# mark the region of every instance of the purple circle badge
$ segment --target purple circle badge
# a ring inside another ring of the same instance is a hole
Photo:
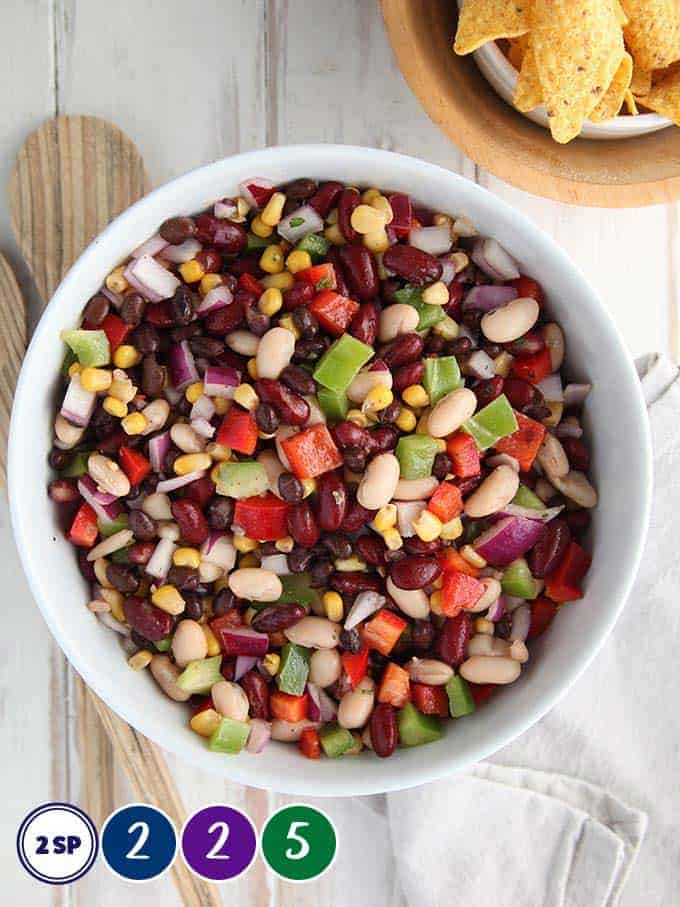
[[[189,817],[182,830],[181,837],[182,855],[188,867],[196,874],[209,881],[220,882],[236,878],[245,872],[254,860],[257,849],[257,833],[251,819],[243,812],[233,807],[222,804],[213,804],[199,810]]]

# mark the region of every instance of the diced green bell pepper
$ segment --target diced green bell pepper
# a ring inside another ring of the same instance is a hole
[[[327,419],[332,422],[336,422],[344,420],[349,408],[349,400],[344,392],[337,392],[324,387],[319,387],[317,394],[317,399],[320,407]]]
[[[310,582],[310,575],[306,572],[294,574],[292,573],[279,576],[282,588],[282,592],[276,604],[300,604],[304,606],[308,605],[315,601],[318,595],[317,590],[311,587]],[[263,604],[271,606],[271,602]]]
[[[441,739],[442,733],[440,721],[436,717],[423,714],[410,702],[398,711],[397,720],[399,739],[402,745],[410,747],[424,744]]]
[[[71,349],[83,367],[91,366],[95,367],[107,365],[110,360],[110,350],[109,343],[106,333],[102,330],[94,330],[75,329],[71,330],[63,330],[60,337]]]
[[[333,758],[338,757],[353,747],[355,742],[349,730],[341,727],[335,722],[324,725],[320,728],[319,733],[320,742],[326,756]]]
[[[394,297],[397,302],[411,305],[418,311],[419,317],[419,322],[416,329],[418,331],[422,331],[432,327],[440,321],[446,316],[442,306],[428,304],[424,302],[422,296],[424,288],[407,285],[403,288],[395,292]]]
[[[521,484],[520,485],[512,503],[518,506],[531,509],[544,510],[546,506],[544,502],[532,491],[527,487]]]
[[[69,370],[72,365],[77,362],[77,358],[74,353],[72,349],[68,348],[64,356],[61,367],[60,372],[65,377],[69,377]]]
[[[502,590],[504,594],[530,600],[536,599],[537,593],[537,585],[524,558],[519,558],[505,568],[501,582]]]
[[[269,482],[263,465],[255,461],[242,461],[221,463],[216,475],[216,490],[218,494],[234,498],[245,498],[265,493],[269,487]]]
[[[404,479],[417,479],[426,478],[431,475],[435,457],[439,450],[439,446],[436,440],[427,435],[404,435],[398,442],[395,453],[400,465],[400,476]]]
[[[165,638],[157,641],[154,644],[154,645],[158,652],[165,652],[169,651],[172,643],[172,635]]]
[[[107,538],[118,532],[128,528],[128,515],[125,513],[121,513],[118,517],[113,520],[103,520],[100,518],[97,520],[99,532],[103,537]]]
[[[425,358],[424,363],[425,368],[423,380],[423,384],[428,394],[431,404],[434,405],[447,394],[463,385],[459,366],[455,355],[437,358]]]
[[[304,693],[309,671],[310,650],[306,648],[292,643],[287,643],[282,647],[281,654],[280,668],[276,679],[279,690],[289,694],[299,696]]]
[[[223,679],[220,669],[222,658],[221,654],[209,658],[194,660],[190,662],[179,676],[176,682],[181,689],[192,694],[208,694],[213,684]]]
[[[67,466],[59,472],[62,477],[71,477],[76,478],[82,476],[87,472],[88,466],[87,466],[89,457],[93,451],[88,450],[73,452]]]
[[[131,544],[126,546],[117,550],[110,555],[110,559],[113,563],[120,564],[130,564],[129,555],[129,551]]]
[[[462,717],[475,711],[475,704],[471,694],[469,686],[464,678],[459,675],[453,675],[446,684],[446,691],[448,695],[450,713],[453,718]]]
[[[275,242],[276,242],[276,238],[271,236],[269,237],[260,237],[248,231],[247,238],[247,251],[256,251],[262,249]]]
[[[298,251],[308,252],[314,264],[326,258],[330,245],[329,241],[321,234],[313,233],[308,233],[300,240],[295,248]]]
[[[226,717],[223,717],[215,730],[209,738],[209,750],[226,754],[238,754],[243,748],[247,741],[250,729],[248,722],[240,721]]]
[[[501,394],[490,403],[465,422],[462,427],[464,431],[471,435],[475,440],[480,450],[485,450],[493,446],[501,439],[517,431],[518,425],[515,415],[505,395]]]
[[[373,348],[365,344],[348,334],[344,334],[335,341],[321,358],[313,373],[314,379],[324,387],[339,394],[344,393],[358,372],[371,358],[374,354]]]

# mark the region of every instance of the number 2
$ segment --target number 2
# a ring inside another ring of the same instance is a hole
[[[299,850],[294,851],[292,847],[287,848],[285,852],[286,858],[292,860],[302,860],[310,853],[310,846],[307,840],[297,833],[299,830],[309,827],[309,823],[302,821],[293,821],[289,827],[286,839],[294,842],[300,845]]]
[[[150,859],[150,855],[146,854],[140,852],[145,844],[149,836],[149,827],[147,823],[142,821],[136,821],[128,829],[128,834],[132,835],[139,830],[139,835],[136,841],[126,855],[126,859],[135,860],[143,860]]]
[[[214,832],[219,830],[219,835],[216,842],[211,848],[206,855],[206,859],[223,860],[231,859],[228,853],[221,852],[228,839],[230,830],[226,822],[222,821],[216,821],[208,828],[208,834],[212,835]]]

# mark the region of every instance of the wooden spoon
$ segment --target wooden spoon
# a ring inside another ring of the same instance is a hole
[[[104,120],[82,116],[64,116],[46,122],[26,139],[20,150],[9,184],[10,218],[18,244],[34,278],[43,303],[50,299],[64,274],[87,244],[117,215],[149,190],[150,184],[142,159],[134,144],[121,130]],[[96,777],[108,744],[100,726],[105,728],[114,751],[114,759],[126,772],[137,798],[162,807],[180,830],[187,815],[162,750],[122,720],[75,675],[81,714],[85,786],[103,820],[114,804],[102,802],[97,783],[89,787],[86,779]],[[0,476],[5,474],[7,428],[13,388],[25,346],[26,331],[24,306],[17,283],[3,258],[0,269],[0,318],[7,327],[0,336]],[[218,907],[222,903],[216,888],[189,872],[183,860],[176,859],[170,872],[186,907]],[[94,722],[93,707],[101,722]]]

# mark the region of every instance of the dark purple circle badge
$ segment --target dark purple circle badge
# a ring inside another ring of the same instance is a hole
[[[196,874],[209,881],[220,882],[236,878],[246,871],[254,860],[257,849],[257,833],[251,819],[243,812],[233,807],[222,804],[214,804],[198,810],[187,820],[182,830],[181,839],[182,855],[188,867]]]

